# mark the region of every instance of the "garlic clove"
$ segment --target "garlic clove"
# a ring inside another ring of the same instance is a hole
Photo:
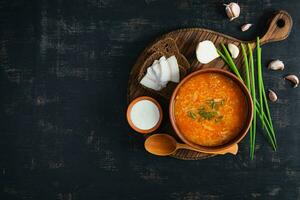
[[[271,102],[273,102],[277,101],[278,98],[277,95],[273,90],[270,89],[268,90],[269,92],[268,96]]]
[[[294,88],[298,87],[299,83],[299,80],[297,76],[295,75],[288,75],[283,78],[290,81],[295,85],[293,86]]]
[[[245,24],[241,26],[241,30],[244,32],[250,29],[250,28],[253,24],[248,23],[246,24]]]
[[[274,60],[269,63],[268,68],[268,69],[275,70],[283,70],[284,68],[284,63],[281,61],[277,59],[278,60]]]
[[[240,13],[240,7],[237,3],[231,2],[233,3],[225,4],[224,3],[226,13],[228,17],[230,20],[230,21],[234,20],[234,19],[239,17]]]
[[[233,59],[234,57],[234,59],[238,57],[239,53],[239,48],[235,45],[231,43],[228,44],[228,49],[232,57]]]

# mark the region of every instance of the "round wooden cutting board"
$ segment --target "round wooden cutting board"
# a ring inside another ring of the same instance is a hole
[[[160,133],[166,133],[175,137],[180,143],[181,141],[176,135],[171,125],[169,118],[169,99],[176,85],[171,83],[161,92],[156,92],[143,87],[138,83],[144,75],[147,67],[151,66],[153,59],[163,55],[168,57],[173,54],[178,60],[179,66],[180,64],[181,79],[188,74],[193,71],[212,67],[228,69],[222,59],[216,59],[208,64],[202,64],[197,61],[195,54],[196,47],[200,41],[207,40],[211,40],[219,50],[221,43],[227,44],[232,43],[240,47],[240,43],[250,43],[252,48],[255,48],[255,41],[242,41],[226,35],[206,29],[196,28],[190,28],[188,29],[181,29],[166,34],[162,36],[149,45],[141,54],[138,58],[130,74],[128,88],[128,92],[127,96],[128,104],[137,97],[142,96],[149,96],[154,98],[161,104],[164,114],[164,118],[162,124],[159,129],[151,134]],[[271,19],[266,32],[261,38],[261,44],[287,39],[292,27],[292,18],[286,11],[277,11]],[[213,156],[212,154],[201,153],[189,150],[177,150],[172,156],[179,159],[190,160],[195,160],[204,159]],[[243,59],[241,53],[235,60],[236,66],[239,66],[241,72],[243,73]],[[172,46],[168,40],[175,41],[177,50]]]

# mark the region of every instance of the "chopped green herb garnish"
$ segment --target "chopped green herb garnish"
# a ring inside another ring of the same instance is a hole
[[[216,109],[217,110],[220,104],[221,105],[223,106],[225,104],[225,100],[223,99],[212,99],[207,101],[210,106],[212,109]]]
[[[203,118],[209,120],[210,120],[217,115],[217,112],[213,111],[210,112],[205,110],[206,109],[202,108],[199,110],[199,115]]]
[[[215,109],[216,105],[216,103],[213,99],[211,102],[211,108],[214,109]]]
[[[194,120],[197,118],[196,114],[194,112],[190,111],[188,111],[188,116]]]
[[[224,117],[222,116],[221,116],[218,110],[218,106],[223,104],[225,103],[221,103],[225,100],[221,99],[210,99],[212,100],[207,100],[208,105],[203,105],[199,108],[198,112],[188,111],[187,114],[189,117],[193,119],[193,120],[198,119],[198,122],[200,122],[203,120],[209,120],[216,119],[214,120],[219,121]]]

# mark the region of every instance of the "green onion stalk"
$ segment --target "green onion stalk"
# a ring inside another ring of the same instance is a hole
[[[265,134],[269,142],[275,151],[277,148],[276,136],[275,134],[272,121],[264,87],[263,77],[262,73],[261,56],[261,50],[259,38],[257,38],[257,51],[256,49],[257,57],[257,76],[258,94],[259,100],[256,99],[255,81],[254,62],[253,55],[251,46],[248,44],[248,48],[249,60],[248,58],[245,45],[241,44],[242,51],[245,68],[245,82],[243,79],[230,55],[229,51],[227,49],[224,44],[221,44],[222,50],[224,51],[224,55],[220,50],[217,50],[219,55],[235,74],[239,78],[245,83],[251,95],[253,102],[255,111],[253,115],[253,119],[252,124],[249,130],[250,138],[250,158],[252,159],[254,158],[256,135],[256,117],[259,118],[263,128],[266,133]]]

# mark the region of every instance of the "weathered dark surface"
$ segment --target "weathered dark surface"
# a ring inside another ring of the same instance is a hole
[[[299,129],[300,94],[299,89],[292,89],[288,83],[282,80],[282,76],[289,73],[299,74],[300,33],[298,28],[300,1],[260,0],[240,1],[242,12],[241,17],[232,23],[227,20],[222,5],[223,1],[179,0],[126,0],[52,1],[8,0],[0,2],[0,139],[0,183],[1,199],[47,199],[87,200],[98,199],[182,199],[189,200],[210,199],[300,199],[300,140]],[[159,158],[146,153],[143,148],[143,137],[133,133],[125,121],[126,93],[128,74],[138,55],[146,45],[161,34],[178,28],[189,27],[202,27],[222,32],[243,39],[251,39],[261,32],[271,12],[277,9],[286,9],[294,18],[294,27],[289,38],[282,42],[265,45],[263,49],[263,58],[265,63],[274,58],[278,58],[286,62],[286,70],[278,72],[265,71],[266,86],[276,90],[280,99],[277,104],[272,104],[271,109],[278,134],[279,152],[273,153],[259,131],[255,161],[248,161],[248,138],[242,144],[238,156],[222,156],[202,161],[182,161],[171,158]],[[248,33],[240,33],[239,26],[245,22],[252,22],[256,24]]]

